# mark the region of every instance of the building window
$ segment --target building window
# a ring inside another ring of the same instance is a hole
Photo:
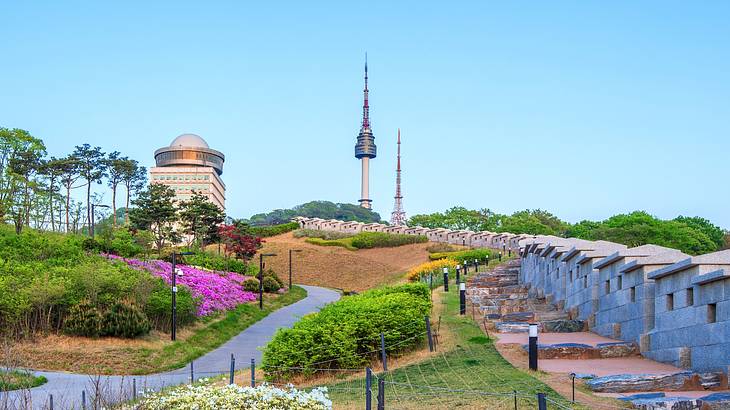
[[[586,288],[587,288],[587,276],[586,276],[582,279],[584,279],[583,282],[583,287]]]
[[[710,323],[715,323],[717,320],[716,304],[712,303],[707,305],[707,322]]]
[[[622,275],[621,275],[617,277],[617,286],[618,290],[621,290],[622,288]]]
[[[687,289],[686,300],[686,306],[693,306],[694,304],[694,295],[693,288],[689,288]]]
[[[630,300],[631,302],[635,302],[636,300],[636,287],[631,287],[630,290]]]
[[[610,292],[610,280],[606,280],[604,284],[605,290],[605,294],[611,293]]]
[[[666,310],[668,311],[672,311],[674,308],[674,295],[670,293],[671,294],[667,294],[666,299]]]

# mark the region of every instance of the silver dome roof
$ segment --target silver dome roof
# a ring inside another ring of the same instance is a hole
[[[209,148],[207,142],[201,137],[195,134],[188,133],[177,136],[170,145],[170,147],[190,147],[205,148]]]

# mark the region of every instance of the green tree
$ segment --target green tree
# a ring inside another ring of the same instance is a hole
[[[72,185],[80,178],[79,169],[79,163],[78,158],[71,154],[60,160],[58,165],[60,173],[60,180],[65,189],[65,216],[66,232],[71,232],[71,212],[72,208],[71,201],[71,190],[77,188]]]
[[[117,222],[117,210],[116,205],[117,189],[120,183],[122,183],[126,170],[129,165],[129,159],[126,157],[121,157],[119,151],[114,151],[108,155],[105,161],[108,172],[108,185],[112,191],[112,213],[113,215],[112,226],[116,228]]]
[[[218,226],[224,221],[225,215],[223,211],[216,205],[210,201],[208,197],[198,192],[194,192],[189,200],[180,202],[179,207],[179,216],[183,231],[186,234],[203,249],[207,243],[215,242],[218,238]]]
[[[122,168],[123,173],[122,178],[123,183],[126,189],[125,216],[125,223],[129,223],[129,206],[131,197],[136,193],[142,190],[147,182],[146,171],[145,167],[139,165],[138,161],[129,159]]]
[[[20,143],[17,148],[18,148],[8,162],[8,176],[16,180],[15,186],[19,187],[11,197],[14,210],[13,220],[15,224],[16,233],[20,234],[24,225],[30,225],[31,203],[32,190],[38,186],[37,181],[34,181],[33,176],[41,170],[43,157],[47,154],[45,146],[41,140],[33,137],[25,131],[21,130],[17,130],[16,135],[20,137]]]
[[[88,144],[84,144],[76,147],[72,155],[78,159],[78,172],[86,181],[87,190],[86,195],[86,200],[87,226],[91,226],[91,211],[90,207],[91,201],[91,187],[92,183],[101,183],[107,172],[107,164],[104,152],[101,149],[101,147],[92,147]]]
[[[132,201],[135,208],[131,209],[130,214],[130,220],[133,227],[137,229],[147,230],[154,233],[155,241],[158,251],[160,254],[167,240],[174,241],[175,235],[173,226],[177,221],[177,214],[175,204],[175,192],[170,188],[162,184],[150,184],[147,189],[139,193],[138,197]]]
[[[713,224],[709,220],[696,216],[692,217],[679,216],[673,220],[677,221],[702,232],[710,238],[716,245],[718,249],[722,248],[726,245],[725,236],[725,232],[719,227]]]

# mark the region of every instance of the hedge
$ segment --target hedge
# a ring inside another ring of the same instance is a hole
[[[299,228],[299,222],[291,222],[283,224],[262,226],[251,226],[248,231],[253,235],[261,237],[269,237],[274,236],[293,231]]]
[[[402,246],[407,244],[422,243],[428,242],[427,236],[417,235],[394,234],[381,232],[362,232],[352,237],[352,246],[361,249]]]
[[[473,262],[474,259],[477,259],[481,262],[485,260],[487,256],[491,259],[497,258],[497,251],[481,248],[479,249],[473,249],[462,251],[453,252],[433,253],[429,255],[429,259],[433,261],[448,258],[456,261],[461,264],[465,261]]]
[[[378,353],[380,346],[380,333],[385,333],[386,351],[390,354],[412,349],[423,342],[425,335],[424,315],[429,314],[431,308],[430,291],[425,284],[416,283],[376,289],[357,295],[343,297],[340,301],[326,306],[320,312],[305,316],[291,328],[280,328],[263,352],[263,366],[267,379],[273,380],[299,373],[312,374],[317,369],[361,368],[368,364]]]

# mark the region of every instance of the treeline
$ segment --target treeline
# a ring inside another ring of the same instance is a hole
[[[313,201],[298,205],[290,209],[277,209],[267,213],[263,213],[252,215],[247,222],[254,226],[259,225],[271,225],[282,224],[290,222],[292,218],[299,216],[306,217],[328,219],[335,219],[345,221],[357,221],[367,223],[373,223],[382,221],[379,214],[355,204],[336,203],[318,200],[320,201]]]
[[[704,218],[680,216],[670,220],[662,220],[643,211],[635,211],[631,213],[615,215],[603,221],[590,221],[586,220],[573,224],[563,221],[551,213],[540,209],[519,211],[509,215],[495,213],[488,209],[470,210],[463,207],[454,207],[442,213],[415,215],[409,220],[409,225],[433,228],[466,229],[476,231],[504,232],[579,238],[589,240],[605,240],[623,244],[631,247],[647,244],[654,244],[679,249],[688,254],[702,254],[726,248],[730,245],[730,234]]]
[[[86,226],[90,226],[92,204],[99,205],[99,198],[94,194],[93,186],[105,182],[112,190],[112,211],[115,216],[118,189],[124,187],[126,210],[131,199],[146,184],[146,170],[137,161],[121,155],[118,151],[106,153],[99,147],[92,147],[88,144],[76,146],[72,152],[60,158],[48,156],[44,142],[22,129],[12,129],[0,127],[0,221],[14,224],[17,234],[28,226],[45,230],[78,233]],[[72,198],[72,192],[80,188],[85,189],[85,201],[78,201]]]

